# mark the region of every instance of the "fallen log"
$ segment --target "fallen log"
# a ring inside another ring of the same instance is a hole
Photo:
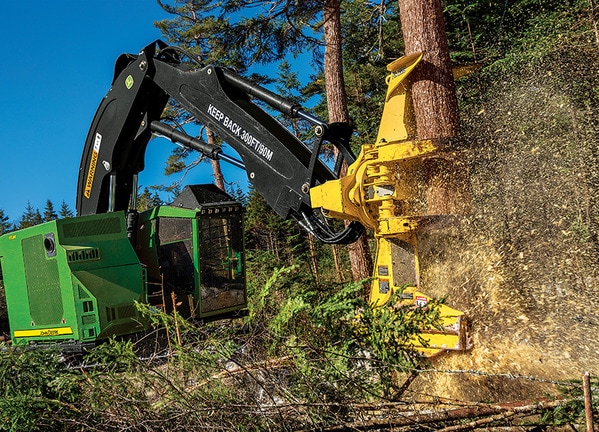
[[[392,429],[409,426],[435,423],[440,424],[459,421],[466,419],[473,419],[471,423],[438,428],[445,431],[466,430],[505,419],[515,415],[534,414],[546,409],[553,409],[573,399],[561,399],[552,401],[544,400],[535,402],[525,401],[494,405],[478,405],[470,407],[438,411],[420,412],[406,414],[394,413],[394,417],[347,423],[331,426],[305,430],[306,432],[316,430],[329,432],[381,430]]]

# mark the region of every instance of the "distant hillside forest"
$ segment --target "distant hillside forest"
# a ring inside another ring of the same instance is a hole
[[[12,231],[29,227],[60,218],[74,217],[74,213],[69,207],[66,202],[62,201],[60,208],[57,213],[51,200],[47,200],[46,205],[44,209],[43,214],[28,201],[28,203],[23,213],[17,222],[11,222],[8,216],[6,216],[4,210],[0,208],[0,235]]]
[[[16,230],[34,226],[44,222],[71,217],[75,216],[74,212],[65,201],[62,201],[59,209],[57,210],[54,204],[51,200],[47,200],[42,212],[34,205],[29,200],[20,218],[16,221],[11,221],[2,208],[0,208],[0,235]],[[152,192],[148,188],[144,188],[138,197],[138,210],[144,210],[162,203],[156,191]]]

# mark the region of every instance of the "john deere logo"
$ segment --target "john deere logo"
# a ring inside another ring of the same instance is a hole
[[[134,80],[132,76],[130,75],[128,75],[125,81],[125,85],[128,90],[132,88],[134,83]]]

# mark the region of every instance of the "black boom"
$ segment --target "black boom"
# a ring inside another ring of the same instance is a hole
[[[153,133],[159,134],[212,158],[226,161],[246,170],[249,180],[270,206],[283,218],[293,218],[319,239],[328,243],[347,243],[355,241],[364,228],[358,223],[353,223],[339,233],[332,231],[321,216],[311,208],[309,192],[312,186],[338,178],[343,159],[350,164],[356,159],[348,146],[352,128],[343,123],[327,124],[303,110],[301,106],[243,78],[230,70],[210,65],[194,70],[182,66],[179,56],[179,50],[157,41],[142,50],[139,55],[122,54],[117,61],[112,87],[98,109],[87,137],[80,167],[77,194],[77,214],[83,215],[128,209],[132,194],[136,193],[137,174],[144,169],[144,156],[148,142]],[[170,97],[191,114],[202,124],[212,129],[240,155],[241,161],[223,154],[220,150],[171,127],[159,120]],[[316,137],[314,145],[308,147],[273,117],[253,102],[251,98],[258,99],[278,111],[290,117],[306,120],[313,125]],[[332,170],[319,158],[322,146],[326,141],[337,147],[339,156]]]

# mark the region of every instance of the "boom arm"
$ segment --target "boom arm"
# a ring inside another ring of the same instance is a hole
[[[329,243],[348,243],[356,240],[364,228],[356,221],[340,233],[333,233],[312,208],[309,191],[313,186],[338,178],[343,157],[350,165],[355,159],[348,145],[352,129],[345,123],[328,124],[307,113],[299,106],[237,75],[232,71],[214,66],[207,66],[197,70],[189,70],[180,62],[178,51],[157,40],[142,50],[138,56],[125,54],[117,59],[112,87],[98,109],[87,137],[80,167],[77,194],[77,214],[83,215],[128,209],[131,198],[136,192],[137,174],[144,169],[144,157],[146,148],[152,133],[158,133],[172,140],[199,151],[213,159],[222,159],[244,168],[251,183],[273,209],[284,218],[293,218],[318,238]],[[169,98],[174,99],[200,122],[210,128],[239,153],[242,162],[223,155],[221,150],[176,130],[161,122],[160,118]],[[311,149],[275,119],[252,101],[250,96],[259,99],[285,115],[306,120],[315,126],[316,141]],[[319,159],[320,148],[327,141],[338,148],[341,156],[332,170]]]

